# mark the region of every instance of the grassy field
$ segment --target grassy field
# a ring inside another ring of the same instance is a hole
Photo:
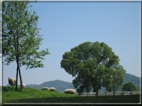
[[[81,96],[70,94],[66,94],[58,92],[52,91],[39,90],[31,88],[27,88],[22,90],[18,89],[18,91],[15,91],[15,87],[3,87],[2,93],[3,91],[2,97],[3,95],[2,102],[5,103],[139,103],[140,101],[140,96],[138,95],[128,95],[110,96]]]

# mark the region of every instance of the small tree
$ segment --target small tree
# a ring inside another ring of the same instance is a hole
[[[22,88],[22,78],[20,68],[21,66],[26,65],[27,67],[26,69],[30,68],[34,68],[43,67],[41,60],[43,60],[45,55],[49,54],[48,49],[40,51],[39,50],[41,42],[43,39],[39,33],[39,28],[37,28],[37,22],[39,17],[35,14],[37,13],[31,11],[30,13],[28,10],[28,1],[3,1],[2,4],[3,8],[2,9],[2,16],[3,18],[2,23],[2,28],[3,34],[2,32],[3,44],[3,51],[2,51],[4,58],[4,63],[8,66],[11,62],[16,61],[17,66],[16,77],[16,88],[14,89],[17,89],[18,74],[19,72],[20,80],[21,90]]]
[[[122,90],[125,91],[137,91],[137,89],[133,83],[129,82],[125,84],[124,83]]]

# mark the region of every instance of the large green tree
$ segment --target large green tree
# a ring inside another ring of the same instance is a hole
[[[64,68],[67,73],[71,74],[71,75],[76,78],[73,81],[74,87],[77,88],[78,93],[79,92],[88,92],[93,89],[94,93],[95,91],[97,96],[98,94],[99,89],[103,86],[109,89],[112,84],[113,80],[112,77],[116,77],[116,74],[114,74],[116,70],[119,72],[120,70],[115,69],[117,68],[115,67],[119,67],[119,57],[115,55],[111,48],[106,44],[102,42],[101,43],[97,42],[85,42],[71,49],[70,52],[66,52],[63,54],[63,58],[61,61],[61,67]],[[120,80],[122,80],[120,84],[123,82],[123,74],[122,72],[122,76],[118,76]]]
[[[41,30],[37,27],[38,17],[35,11],[29,11],[28,8],[31,7],[27,4],[30,2],[26,1],[3,1],[2,4],[2,19],[3,17],[2,24],[2,35],[3,43],[2,41],[3,46],[3,50],[2,52],[4,59],[4,64],[9,65],[11,62],[16,61],[17,66],[16,75],[16,88],[14,89],[17,89],[18,73],[19,73],[21,89],[22,89],[22,78],[20,68],[21,66],[26,65],[27,67],[26,69],[30,68],[34,68],[43,67],[44,66],[42,62],[42,59],[43,61],[45,55],[49,54],[48,49],[39,51],[41,43],[42,39],[43,41],[42,35],[39,34],[39,30]]]

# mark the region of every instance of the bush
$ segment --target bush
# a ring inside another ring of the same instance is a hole
[[[137,91],[137,89],[133,83],[129,82],[125,84],[124,83],[122,90],[125,91]]]

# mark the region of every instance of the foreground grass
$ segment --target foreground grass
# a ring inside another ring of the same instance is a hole
[[[18,89],[18,91],[13,90],[16,88],[12,87],[3,87],[3,100],[2,98],[3,103],[139,103],[140,101],[140,96],[138,95],[127,95],[111,96],[81,96],[69,94],[65,94],[53,91],[49,91],[39,90],[31,88],[27,88],[22,90]]]
[[[2,86],[0,86],[0,106],[2,103]]]

